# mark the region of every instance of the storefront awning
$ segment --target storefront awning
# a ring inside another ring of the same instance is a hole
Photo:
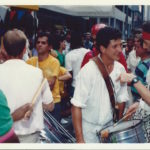
[[[12,7],[24,9],[33,10],[34,11],[38,11],[39,10],[39,6],[37,5],[14,5],[9,7]]]
[[[61,13],[74,16],[88,17],[92,17],[95,16],[93,17],[101,16],[105,17],[106,16],[110,16],[112,15],[113,7],[114,6],[101,6],[103,5],[99,6],[84,6],[72,5],[68,6],[60,5],[42,5],[38,7],[43,8],[44,8],[49,10]]]

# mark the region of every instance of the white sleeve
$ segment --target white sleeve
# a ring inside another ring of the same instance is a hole
[[[44,84],[46,85],[43,87],[42,94],[42,99],[44,104],[48,104],[52,102],[53,100],[52,93],[49,86],[48,81]]]
[[[68,53],[65,58],[65,67],[68,71],[72,71],[72,66],[71,59],[69,53]]]
[[[124,85],[121,85],[119,92],[117,94],[117,102],[120,103],[125,102],[129,100],[130,100],[127,88],[127,84],[122,84]]]
[[[119,89],[119,90],[116,95],[117,102],[120,103],[125,102],[129,100],[130,100],[128,91],[127,86],[127,84],[121,84],[119,83],[120,88]],[[125,73],[126,71],[124,67],[124,66],[121,65],[120,69],[120,73]]]
[[[91,87],[91,83],[92,79],[89,78],[91,78],[90,75],[91,77],[89,70],[88,72],[87,66],[86,66],[82,68],[79,73],[76,79],[76,82],[74,94],[73,99],[72,97],[71,102],[74,106],[84,108],[86,107],[86,105],[89,95]]]

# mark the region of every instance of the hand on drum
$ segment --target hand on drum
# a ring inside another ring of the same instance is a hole
[[[134,114],[139,106],[139,102],[136,102],[130,106],[129,107],[125,115],[129,115],[128,116],[126,119],[126,120],[130,118],[133,114],[133,112]]]

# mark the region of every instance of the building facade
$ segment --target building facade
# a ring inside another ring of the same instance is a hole
[[[78,17],[84,19],[80,22],[85,22],[80,24],[82,24],[82,28],[84,31],[85,32],[90,31],[90,30],[93,25],[93,24],[100,23],[104,23],[110,26],[114,27],[118,29],[122,32],[122,38],[125,39],[131,35],[132,29],[135,26],[131,25],[135,22],[133,22],[133,17],[134,11],[132,8],[132,6],[122,5],[100,6],[102,5],[96,6],[73,6],[75,5],[67,6],[62,5],[52,6],[44,5],[39,8],[46,9],[52,12],[56,12],[60,14],[66,15],[74,17]],[[63,17],[61,17],[61,20],[63,20],[63,22],[69,22],[65,20],[68,18],[66,16],[66,19],[63,19]],[[136,10],[139,14],[140,12]]]

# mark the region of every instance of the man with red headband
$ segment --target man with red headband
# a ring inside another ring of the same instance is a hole
[[[87,52],[83,59],[81,66],[81,68],[92,58],[98,55],[99,53],[99,52],[96,47],[96,36],[97,32],[105,27],[106,27],[106,25],[102,23],[100,24],[96,24],[92,26],[91,31],[92,36],[93,40],[93,46],[92,51]],[[122,52],[121,51],[119,62],[125,67],[126,71],[127,71],[127,66],[126,61]]]
[[[127,82],[131,82],[133,86],[134,86],[141,97],[140,102],[137,102],[130,106],[127,112],[128,113],[133,113],[140,107],[144,109],[145,110],[150,112],[150,79],[150,21],[148,21],[144,23],[142,28],[143,30],[142,34],[143,42],[143,46],[144,52],[146,49],[145,55],[142,61],[143,63],[139,64],[144,66],[141,68],[146,70],[143,70],[146,72],[145,75],[139,69],[139,73],[144,75],[144,79],[145,83],[143,84],[138,77],[132,74],[126,73],[122,74],[119,79],[121,80],[119,81],[124,83]]]

